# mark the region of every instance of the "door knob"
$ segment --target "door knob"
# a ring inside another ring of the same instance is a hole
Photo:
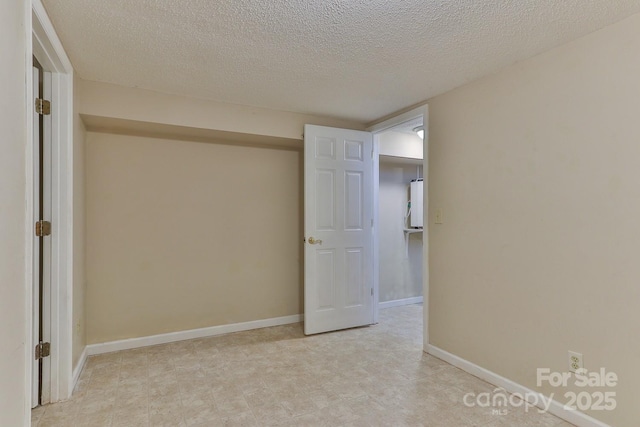
[[[308,241],[310,245],[311,244],[322,244],[322,240],[318,239],[314,239],[313,237],[309,237]]]

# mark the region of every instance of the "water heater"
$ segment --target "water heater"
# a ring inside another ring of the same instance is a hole
[[[423,179],[417,179],[411,181],[410,186],[410,201],[411,205],[410,224],[410,228],[423,228]]]

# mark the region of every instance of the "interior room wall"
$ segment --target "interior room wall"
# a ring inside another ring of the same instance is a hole
[[[2,353],[0,360],[0,425],[13,426],[23,425],[30,406],[30,397],[26,385],[29,367],[25,364],[27,328],[25,260],[27,227],[25,220],[26,210],[26,157],[27,137],[25,69],[26,35],[25,25],[27,8],[22,0],[3,1],[0,18],[0,80],[2,87],[2,96],[0,100],[0,130],[2,149],[0,157],[0,338]]]
[[[418,166],[391,160],[381,160],[379,167],[379,243],[379,301],[384,302],[422,296],[422,254],[422,233],[416,233],[410,234],[408,252],[405,240],[405,218],[409,196],[409,184],[412,179],[416,179],[418,174]],[[422,171],[420,166],[420,178]]]
[[[637,387],[640,382],[640,341],[638,337],[640,289],[640,223],[640,120],[640,14],[558,48],[430,100],[429,189],[431,218],[438,207],[444,211],[444,225],[430,225],[430,281],[429,328],[431,344],[565,403],[564,388],[536,385],[537,367],[560,372],[568,371],[568,349],[584,354],[584,367],[594,371],[603,368],[619,376],[616,392],[617,408],[613,411],[587,411],[589,415],[615,426],[634,426],[640,418]]]
[[[304,124],[310,124],[360,130],[365,130],[365,124],[333,117],[326,117],[231,104],[167,94],[136,88],[129,88],[112,84],[80,80],[78,86],[81,99],[81,115],[94,118],[111,119],[121,119],[146,123],[150,126],[155,123],[178,126],[194,129],[213,129],[218,131],[302,140]]]
[[[79,114],[78,78],[74,77],[74,81],[73,144],[73,292],[72,312],[73,320],[72,347],[72,363],[75,370],[86,345],[85,306],[85,200],[85,150],[84,150],[86,131]]]
[[[87,252],[86,308],[87,344],[302,313],[302,250],[301,155],[304,123],[364,130],[364,124],[345,120],[228,104],[80,80],[78,84],[79,111],[87,126],[86,158]],[[135,241],[136,233],[141,233],[147,218],[160,223],[162,217],[179,224],[178,231],[172,229],[150,239],[153,244]],[[120,251],[121,245],[126,253],[136,249],[140,266],[127,265],[117,277],[109,277],[126,258],[111,259],[110,250]],[[150,202],[148,206],[163,206],[160,214],[141,205],[126,187],[134,188]],[[145,159],[140,170],[127,163],[128,149]],[[198,188],[211,197],[197,201],[198,194],[183,192],[175,188],[179,183],[186,188]],[[157,179],[172,190],[167,192],[145,177],[147,169],[161,175]],[[122,216],[115,222],[106,212],[117,211],[131,205],[131,218]],[[111,318],[123,308],[130,309],[142,304],[143,312],[131,312],[120,320]],[[185,263],[172,263],[158,267],[155,259],[174,255]],[[194,236],[204,227],[202,237],[195,240],[195,246],[186,248],[183,235]],[[178,271],[185,274],[188,293],[185,300],[176,275]],[[122,221],[131,235],[125,235],[103,225],[103,220],[117,228]],[[191,174],[191,159],[204,170]],[[161,171],[156,170],[154,160],[171,167]],[[125,167],[127,180],[120,176],[120,167]],[[166,148],[158,151],[152,141]],[[172,239],[179,241],[181,245],[171,245]],[[184,304],[175,304],[177,295]]]
[[[177,331],[292,315],[302,313],[302,151],[298,149],[280,149],[162,139],[88,132],[86,145],[87,267],[87,340],[89,344]]]

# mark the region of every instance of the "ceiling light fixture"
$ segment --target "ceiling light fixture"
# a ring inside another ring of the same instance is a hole
[[[424,130],[423,126],[420,126],[413,128],[413,132],[414,132],[422,139],[424,139]]]

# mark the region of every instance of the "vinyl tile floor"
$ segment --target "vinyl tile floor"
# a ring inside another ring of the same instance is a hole
[[[523,405],[495,408],[464,405],[464,396],[470,393],[494,393],[495,387],[422,351],[422,305],[411,305],[380,310],[380,324],[366,327],[305,337],[300,323],[93,356],[89,356],[71,400],[35,408],[32,412],[32,425],[40,427],[55,426],[127,427],[148,426],[403,426],[534,426],[565,427],[571,425],[554,416]]]

